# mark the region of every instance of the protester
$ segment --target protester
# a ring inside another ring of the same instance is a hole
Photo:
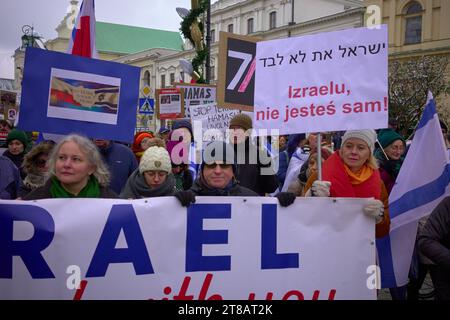
[[[278,179],[274,169],[274,164],[270,156],[266,150],[258,147],[253,144],[250,137],[252,126],[252,120],[248,115],[241,113],[232,118],[229,125],[230,133],[230,141],[233,146],[236,166],[236,170],[235,175],[241,186],[245,187],[256,192],[261,196],[274,192],[278,189],[279,185]]]
[[[152,146],[145,151],[138,168],[128,179],[120,197],[126,199],[135,199],[151,197],[171,196],[175,189],[175,180],[171,172],[172,168],[169,154],[165,148],[156,146]]]
[[[28,144],[28,138],[25,132],[20,130],[14,129],[9,132],[6,140],[8,149],[2,154],[7,157],[16,165],[20,172],[21,178],[24,179],[26,174],[22,167],[24,157],[26,153],[26,149]]]
[[[23,198],[25,200],[33,200],[51,198],[117,198],[117,194],[108,188],[110,178],[110,174],[107,167],[103,161],[102,157],[94,143],[90,140],[74,133],[63,138],[55,147],[49,159],[49,178],[44,185],[35,189]]]
[[[166,127],[161,127],[158,132],[158,135],[160,139],[162,139],[167,145],[167,142],[169,138],[170,129]]]
[[[376,220],[376,237],[380,238],[389,233],[389,228],[390,222],[388,210],[388,197],[386,189],[380,177],[376,160],[373,154],[376,137],[375,130],[356,130],[354,131],[347,131],[342,138],[342,148],[334,153],[323,163],[322,172],[322,180],[317,180],[317,174],[312,174],[308,180],[305,187],[306,191],[306,196],[368,198],[374,198],[364,208],[364,213]]]
[[[23,168],[26,173],[26,177],[23,182],[23,184],[19,192],[19,197],[23,198],[25,196],[30,192],[35,189],[44,185],[46,180],[46,175],[49,169],[48,164],[48,160],[52,150],[54,146],[53,142],[44,141],[33,147],[25,156],[23,164]]]
[[[21,185],[21,180],[19,170],[9,158],[0,155],[0,199],[8,200],[17,199],[19,189]]]
[[[132,146],[131,148],[135,156],[138,163],[146,149],[150,148],[149,147],[148,143],[151,138],[154,138],[153,134],[149,132],[139,132],[135,134]]]
[[[137,161],[132,151],[124,145],[109,140],[99,139],[93,140],[99,149],[104,161],[107,165],[111,174],[111,179],[110,188],[119,195],[129,176],[135,171],[138,166]]]
[[[420,249],[423,254],[433,262],[433,265],[429,266],[430,273],[434,288],[436,300],[450,300],[450,196],[446,196],[431,213],[423,229],[420,231],[418,240]]]
[[[195,196],[258,196],[258,194],[251,190],[240,185],[235,175],[236,171],[236,166],[233,153],[233,148],[224,142],[216,141],[210,143],[206,146],[203,154],[204,160],[201,165],[199,177],[190,190],[177,192],[175,195],[180,202],[182,206],[188,206],[195,201]]]
[[[379,166],[380,176],[386,187],[389,196],[399,172],[404,159],[403,155],[404,155],[406,148],[406,141],[402,136],[392,129],[383,129],[378,132],[378,140],[380,147],[375,152],[375,156],[378,161]]]

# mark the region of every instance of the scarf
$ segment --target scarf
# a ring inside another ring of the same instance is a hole
[[[366,164],[364,164],[362,168],[356,173],[354,173],[344,162],[344,167],[346,172],[349,177],[351,184],[354,185],[360,184],[370,178],[373,173],[374,170],[371,168]]]
[[[24,180],[23,182],[26,187],[32,190],[33,190],[44,185],[46,176],[43,174],[38,174],[28,173],[28,174]]]
[[[157,188],[152,188],[146,183],[144,175],[140,174],[137,168],[132,174],[127,181],[125,186],[120,196],[121,198],[128,199],[130,198],[135,199],[153,197],[170,196],[173,194],[175,186],[175,179],[172,174],[168,174],[165,181]]]
[[[59,180],[55,177],[51,177],[51,183],[50,192],[53,198],[98,198],[100,195],[100,187],[98,182],[96,178],[92,175],[91,175],[85,187],[76,195],[69,192],[62,186]]]
[[[381,178],[378,170],[371,170],[371,174],[369,177],[367,169],[364,170],[364,174],[360,173],[359,175],[354,175],[350,177],[338,152],[334,152],[323,164],[323,180],[331,182],[331,187],[330,189],[331,197],[345,197],[368,198],[373,197],[377,199],[381,199]],[[357,183],[351,183],[353,182],[359,182]]]

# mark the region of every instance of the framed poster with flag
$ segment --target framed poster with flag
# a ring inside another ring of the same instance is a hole
[[[81,133],[92,138],[101,138],[127,142],[132,141],[136,120],[136,106],[138,101],[140,68],[118,63],[81,57],[73,55],[33,48],[27,48],[25,56],[25,63],[20,116],[18,125],[21,129],[29,131],[39,131],[58,134]]]

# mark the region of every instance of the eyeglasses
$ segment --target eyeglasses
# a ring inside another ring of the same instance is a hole
[[[47,162],[47,161],[43,159],[39,159],[35,161],[36,166],[41,168],[45,167],[45,166]]]
[[[218,166],[220,166],[221,169],[226,169],[231,167],[233,165],[229,164],[221,163],[222,164],[213,163],[211,164],[205,164],[205,167],[209,169],[214,169]]]

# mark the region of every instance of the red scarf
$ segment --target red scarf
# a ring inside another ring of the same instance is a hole
[[[335,197],[372,198],[381,200],[381,178],[378,170],[374,170],[372,175],[365,181],[359,184],[352,185],[344,167],[344,164],[340,156],[338,151],[335,151],[323,164],[322,180],[331,182],[330,196]]]

